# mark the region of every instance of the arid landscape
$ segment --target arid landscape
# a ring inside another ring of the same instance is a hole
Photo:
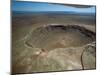
[[[95,69],[96,67],[96,24],[95,14],[73,14],[64,12],[60,12],[56,11],[58,12],[49,12],[29,13],[25,14],[21,13],[12,13],[12,73],[31,73],[44,72],[61,71],[78,70],[82,70]]]
[[[84,23],[85,17],[78,16],[77,16],[72,17],[71,15],[69,19],[68,15],[64,16],[54,16],[48,17],[48,15],[42,15],[37,17],[33,15],[31,16],[23,15],[21,16],[14,16],[12,20],[12,33],[12,53],[13,59],[12,57],[13,71],[16,72],[20,73],[37,72],[53,71],[68,70],[76,70],[83,69],[82,64],[83,63],[84,68],[87,69],[94,69],[95,67],[95,27],[95,20],[94,22],[89,20],[89,21],[87,20],[87,23]],[[86,52],[90,54],[90,56],[89,56],[85,54]],[[86,47],[90,47],[92,49],[88,51],[89,48]],[[88,50],[85,52],[84,48]],[[91,52],[92,51],[93,51],[93,55]],[[84,52],[83,56],[82,53],[82,52]],[[81,17],[82,19],[78,18]],[[43,52],[44,54],[41,53]],[[82,59],[81,57],[82,54]],[[84,59],[84,64],[83,62]],[[87,15],[86,17],[87,19]],[[74,19],[75,17],[75,21]],[[93,47],[92,45],[93,43]],[[72,19],[74,20],[71,20]],[[84,21],[81,21],[82,20]],[[94,23],[91,23],[92,22]],[[43,49],[45,50],[42,50]],[[92,62],[94,63],[91,63]]]

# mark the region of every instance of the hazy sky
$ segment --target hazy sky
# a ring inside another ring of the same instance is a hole
[[[18,2],[14,1],[12,3],[12,10],[15,11],[31,11],[35,12],[42,11],[68,11],[77,12],[90,13],[95,13],[95,7],[93,6],[94,7],[82,8],[78,8],[70,6],[66,6],[57,4],[43,3],[35,2],[22,2],[16,1]]]

